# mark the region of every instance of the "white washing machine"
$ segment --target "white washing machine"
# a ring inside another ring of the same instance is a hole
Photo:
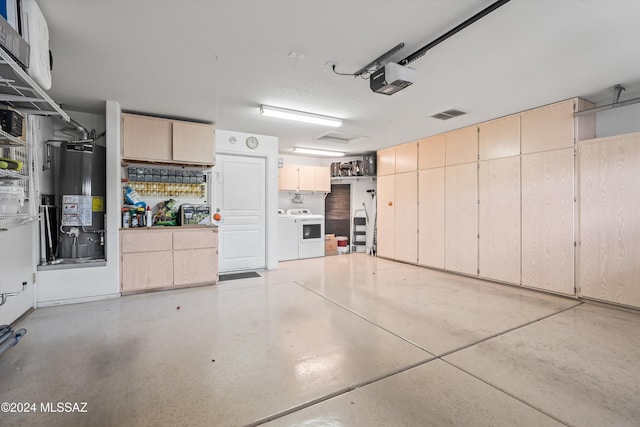
[[[313,215],[308,209],[288,209],[286,215],[298,220],[298,259],[318,257],[324,256],[324,215]]]

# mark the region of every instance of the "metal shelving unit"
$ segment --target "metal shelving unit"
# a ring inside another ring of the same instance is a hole
[[[72,119],[57,105],[4,49],[0,47],[0,103],[9,106],[25,115],[36,115],[57,116],[68,122]],[[31,146],[26,142],[0,129],[0,154],[20,161],[24,164],[20,171],[0,169],[0,181],[14,181],[19,186],[23,187],[25,191],[25,200],[29,199],[30,195],[32,166]],[[0,221],[2,225],[0,232],[11,221],[21,223],[38,218],[23,212],[16,214],[0,214]]]
[[[25,114],[50,115],[58,115],[64,120],[70,122],[70,117],[44,92],[9,54],[4,49],[0,48],[0,102],[10,106],[20,111]]]

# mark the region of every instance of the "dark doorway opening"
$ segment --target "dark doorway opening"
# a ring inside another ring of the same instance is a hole
[[[331,184],[331,193],[328,194],[325,200],[325,233],[348,237],[350,236],[350,214],[351,210],[350,205],[350,184]]]

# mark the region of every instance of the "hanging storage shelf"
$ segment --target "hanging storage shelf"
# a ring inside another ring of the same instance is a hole
[[[25,114],[50,115],[56,115],[69,122],[70,118],[31,78],[11,57],[4,49],[0,48],[0,102],[8,105],[20,111]]]

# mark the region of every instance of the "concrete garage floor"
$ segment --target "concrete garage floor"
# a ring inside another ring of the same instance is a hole
[[[29,330],[23,341],[0,358],[0,402],[36,403],[37,413],[1,413],[1,426],[173,426],[294,425],[317,426],[431,426],[453,425],[532,426],[555,425],[596,426],[636,426],[640,424],[640,314],[519,288],[485,282],[357,254],[280,263],[280,270],[260,272],[263,277],[229,281],[213,286],[130,296],[115,300],[38,309],[19,325]],[[42,413],[41,402],[87,403],[85,413]]]

